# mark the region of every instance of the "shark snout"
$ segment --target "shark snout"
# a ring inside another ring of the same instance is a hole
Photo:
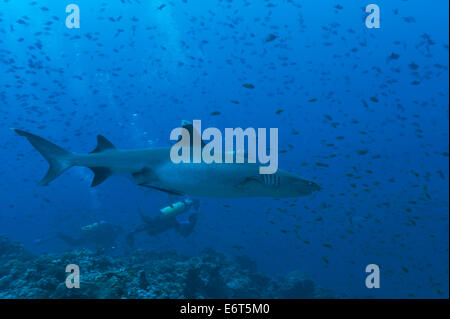
[[[294,184],[299,192],[305,195],[313,193],[314,192],[319,191],[323,188],[320,185],[312,181],[302,179],[298,179]]]
[[[313,192],[322,190],[322,187],[318,184],[314,182],[311,182],[310,180],[310,187],[312,188]]]

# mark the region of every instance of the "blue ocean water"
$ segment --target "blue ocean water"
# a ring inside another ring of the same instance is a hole
[[[93,175],[89,168],[72,168],[46,187],[36,186],[49,166],[27,141],[9,129],[16,128],[31,132],[74,152],[86,153],[95,149],[97,134],[102,134],[119,149],[145,148],[170,145],[169,134],[183,120],[201,120],[204,127],[279,128],[279,166],[320,184],[322,189],[312,195],[290,199],[256,198],[224,199],[202,198],[196,229],[187,239],[171,231],[152,237],[143,235],[136,238],[136,248],[159,251],[174,251],[194,257],[207,247],[232,256],[246,255],[256,263],[258,271],[275,278],[298,269],[306,273],[319,285],[347,297],[370,298],[449,298],[449,216],[448,1],[376,1],[380,9],[380,28],[366,28],[366,1],[240,1],[172,0],[62,1],[0,0],[0,159],[0,234],[23,244],[26,249],[37,254],[67,250],[63,242],[51,241],[42,244],[38,241],[59,232],[75,236],[81,227],[103,219],[131,231],[141,223],[137,207],[150,216],[168,204],[166,193],[141,188],[121,176],[113,176],[95,188],[89,188]],[[380,266],[380,289],[369,289],[365,286],[367,264]],[[80,28],[66,28],[66,6],[72,2],[80,7]],[[126,249],[122,240],[116,250]]]

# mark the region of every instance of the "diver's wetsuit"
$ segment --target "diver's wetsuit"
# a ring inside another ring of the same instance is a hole
[[[134,234],[141,232],[146,232],[151,236],[155,236],[168,230],[173,229],[184,237],[188,237],[193,231],[197,221],[198,213],[193,213],[189,215],[189,223],[182,223],[178,221],[175,217],[168,217],[158,216],[151,218],[142,214],[141,213],[141,217],[145,224],[139,227],[128,235],[126,239],[128,244],[133,247],[134,243]]]

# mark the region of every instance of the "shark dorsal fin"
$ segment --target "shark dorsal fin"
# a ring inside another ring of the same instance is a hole
[[[116,149],[114,145],[102,135],[97,135],[97,145],[95,149],[91,152],[89,153],[97,153],[102,152],[106,150]]]
[[[200,137],[201,145],[202,149],[206,144],[201,138],[201,137],[200,133],[196,130],[194,128],[192,123],[186,120],[182,120],[182,122],[181,124],[184,129],[188,130],[190,137],[190,144],[191,146],[194,145],[193,142],[194,134],[195,134]],[[181,139],[181,136],[180,138],[178,141],[182,140]]]

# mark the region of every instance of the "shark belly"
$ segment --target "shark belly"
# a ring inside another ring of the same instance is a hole
[[[170,161],[156,168],[155,173],[161,185],[168,188],[190,195],[196,196],[217,197],[246,197],[249,196],[238,187],[247,178],[258,174],[258,166],[251,164],[223,164],[214,163],[210,164],[200,163],[185,163],[175,164]]]

